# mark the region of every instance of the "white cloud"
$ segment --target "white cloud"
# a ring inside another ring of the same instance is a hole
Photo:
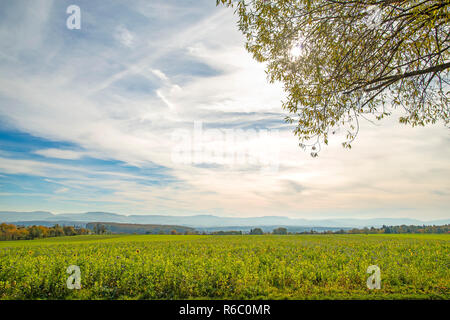
[[[159,78],[164,81],[168,81],[169,80],[167,76],[160,70],[156,69],[151,69],[151,72],[157,76]]]
[[[69,192],[70,190],[70,189],[63,187],[64,188],[60,188],[54,191],[54,193],[58,194],[65,193]]]
[[[135,45],[135,35],[131,32],[124,26],[123,25],[119,25],[116,29],[115,36],[116,38],[123,46],[131,48]]]
[[[82,158],[85,154],[86,153],[76,151],[59,149],[40,149],[42,150],[37,150],[33,153],[46,157],[51,158],[63,159],[67,159],[74,160]]]

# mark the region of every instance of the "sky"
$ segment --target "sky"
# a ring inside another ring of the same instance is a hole
[[[297,139],[283,119],[287,115],[280,105],[285,95],[281,84],[267,82],[264,65],[254,61],[244,48],[244,40],[237,28],[233,10],[215,6],[215,0],[144,0],[114,1],[17,0],[0,2],[0,210],[23,211],[41,210],[56,213],[103,211],[125,214],[153,214],[176,215],[209,214],[234,217],[285,216],[310,219],[404,217],[428,220],[450,218],[450,140],[449,131],[441,123],[418,129],[398,124],[398,114],[375,124],[364,120],[351,150],[342,149],[343,138],[336,135],[315,159],[299,147]],[[80,7],[80,29],[68,29],[67,21],[73,13],[66,10],[71,4]]]

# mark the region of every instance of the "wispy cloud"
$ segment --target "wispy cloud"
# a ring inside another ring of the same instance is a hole
[[[135,35],[128,30],[125,26],[121,25],[120,24],[117,28],[116,26],[116,32],[115,36],[116,38],[123,46],[131,48],[134,46],[135,40]]]
[[[84,155],[84,153],[70,150],[56,149],[42,149],[40,150],[36,150],[35,153],[36,154],[46,157],[50,158],[67,159],[74,160],[82,158]]]
[[[54,191],[56,194],[66,193],[71,190],[69,189],[64,187],[59,189],[58,189]]]

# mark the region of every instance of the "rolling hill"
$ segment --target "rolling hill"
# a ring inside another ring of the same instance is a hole
[[[238,227],[272,226],[297,227],[308,227],[347,228],[380,227],[383,225],[441,225],[450,223],[450,219],[428,221],[424,221],[407,218],[387,218],[365,219],[329,219],[317,220],[297,219],[286,217],[271,216],[244,218],[234,217],[221,217],[210,215],[177,216],[157,215],[122,215],[113,213],[103,212],[72,213],[56,214],[44,211],[24,212],[0,211],[0,222],[15,223],[23,222],[30,223],[36,222],[47,223],[58,223],[67,225],[72,224],[86,224],[92,222],[104,222],[130,224],[169,225],[174,225],[195,228]]]

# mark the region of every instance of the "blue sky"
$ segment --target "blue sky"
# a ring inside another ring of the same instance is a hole
[[[276,215],[307,218],[352,217],[408,217],[424,219],[449,218],[450,171],[448,161],[450,154],[448,130],[441,125],[413,129],[398,125],[396,116],[374,125],[368,122],[361,125],[360,134],[351,151],[342,149],[338,134],[315,160],[299,148],[290,128],[282,122],[285,115],[280,102],[284,96],[281,85],[267,83],[263,65],[257,64],[245,50],[232,10],[215,6],[215,0],[109,1],[16,1],[0,2],[0,210],[69,212],[106,211],[127,214],[213,214],[225,216],[249,216]],[[208,150],[198,162],[180,161],[173,153],[199,148],[195,133],[200,123],[203,130],[201,150]],[[66,8],[73,3],[81,8],[81,30],[68,30]],[[241,151],[248,156],[243,161],[223,162],[219,155],[222,150]]]

